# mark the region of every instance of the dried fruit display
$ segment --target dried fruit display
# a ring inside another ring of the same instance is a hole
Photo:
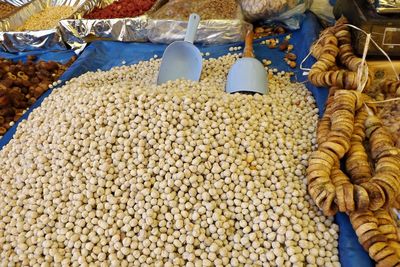
[[[93,11],[83,17],[90,19],[104,19],[121,18],[134,17],[139,16],[143,14],[147,11],[151,9],[155,2],[155,0],[134,0],[136,1],[128,0],[118,0],[107,6],[103,8],[95,8]]]
[[[400,249],[398,231],[396,223],[390,213],[384,209],[380,209],[373,212],[369,210],[363,211],[358,211],[350,212],[350,220],[359,238],[359,240],[364,249],[369,252],[370,256],[377,262],[377,267],[396,266],[399,262]]]
[[[334,90],[328,101],[325,114],[319,123],[317,134],[318,150],[313,152],[309,159],[309,166],[307,170],[308,186],[309,192],[317,205],[326,215],[334,215],[337,211],[346,212],[351,215],[366,212],[373,214],[379,211],[388,213],[389,207],[399,207],[397,201],[400,195],[400,150],[395,147],[392,137],[375,113],[377,109],[373,106],[368,107],[364,104],[372,99],[368,96],[354,90]],[[367,251],[378,240],[372,239],[375,235],[369,232],[379,226],[367,220],[362,224],[351,221],[361,243]],[[393,255],[390,259],[378,257],[370,251],[370,256],[382,266],[392,266],[387,264],[395,260]],[[340,163],[342,159],[345,164],[346,173],[340,170]],[[391,242],[399,242],[397,235],[397,229],[395,229],[395,239]],[[396,256],[396,263],[400,263],[400,257]],[[388,226],[383,226],[379,229],[388,229]],[[389,244],[386,239],[380,241]],[[364,245],[367,240],[369,245]]]
[[[35,62],[35,56],[29,56],[26,63],[21,62],[23,61],[13,62],[10,60],[0,59],[0,137],[11,127],[13,123],[21,117],[25,110],[31,106],[49,87],[53,83],[60,77],[67,67],[71,65],[75,58],[74,56],[67,64],[63,65],[53,61],[45,62],[43,61]]]
[[[359,57],[355,56],[351,44],[351,33],[346,25],[347,21],[345,18],[341,18],[337,22],[335,26],[328,28],[321,33],[321,37],[319,42],[315,43],[311,49],[313,55],[318,61],[313,65],[309,74],[309,79],[311,83],[317,86],[329,87],[336,86],[340,88],[353,89],[357,89],[357,71],[362,61]],[[337,64],[340,63],[348,69],[340,69]],[[367,86],[371,85],[371,77],[368,77]]]
[[[319,208],[327,215],[333,215],[337,212],[347,212],[350,216],[350,220],[362,246],[377,263],[377,266],[397,266],[400,262],[400,242],[398,230],[394,218],[390,213],[391,207],[400,208],[400,149],[396,147],[392,134],[385,126],[380,117],[387,119],[378,105],[374,104],[377,95],[394,96],[399,93],[399,82],[387,80],[371,87],[373,81],[370,76],[366,82],[367,94],[353,90],[359,87],[357,76],[357,72],[362,60],[354,55],[351,46],[350,34],[347,28],[345,19],[341,19],[335,26],[327,29],[321,35],[321,41],[312,47],[312,53],[318,60],[309,73],[309,79],[314,85],[331,87],[324,116],[319,122],[317,133],[318,149],[310,155],[307,173],[309,193]],[[344,163],[345,171],[341,170],[340,163]]]

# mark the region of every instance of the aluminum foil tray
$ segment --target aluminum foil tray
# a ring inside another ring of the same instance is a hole
[[[31,2],[33,0],[3,0],[2,2],[8,3],[15,6],[20,7],[25,5]]]
[[[204,44],[220,44],[237,42],[243,40],[248,29],[251,29],[252,25],[240,19],[236,19],[232,20],[207,20],[201,21],[197,33],[196,40],[194,41]],[[168,44],[178,40],[183,40],[186,32],[187,25],[186,21],[169,20],[153,19],[149,19],[148,34],[149,41],[156,43],[164,43]]]
[[[0,21],[0,44],[3,49],[9,52],[18,52],[38,50],[65,50],[67,48],[62,39],[61,33],[58,28],[36,31],[16,31],[16,29],[22,25],[30,16],[43,10],[49,6],[62,6],[64,5],[77,7],[77,10],[72,17],[79,17],[83,13],[95,6],[98,0],[34,0],[21,8],[10,16]],[[17,0],[21,3],[26,0]]]
[[[88,43],[95,40],[104,40],[130,42],[148,42],[148,18],[147,14],[151,13],[159,9],[168,0],[157,0],[151,9],[143,15],[138,17],[130,18],[102,19],[83,19],[83,13],[80,18],[62,20],[60,23],[60,30],[65,42],[74,49],[80,50]],[[116,0],[100,0],[97,4],[98,7],[103,7],[109,5]],[[86,14],[93,10],[95,6],[85,11]]]
[[[122,41],[129,42],[144,42],[148,41],[147,34],[147,30],[148,20],[147,16],[140,16],[135,18],[113,19],[74,19],[62,20],[60,23],[60,30],[65,42],[74,49],[80,49],[90,42],[96,40]]]
[[[174,41],[183,39],[186,31],[187,22],[185,21],[158,19],[153,19],[150,15],[157,11],[161,6],[167,2],[166,0],[160,0],[144,15],[136,18],[114,19],[74,19],[62,20],[60,23],[60,29],[62,33],[64,41],[74,49],[80,49],[93,40],[103,40],[133,42],[145,42],[150,41],[154,43],[170,43]],[[197,36],[196,41],[205,44],[211,44],[230,43],[244,40],[245,33],[251,25],[245,22],[241,18],[241,12],[238,12],[238,19],[228,20],[207,20],[201,21]]]

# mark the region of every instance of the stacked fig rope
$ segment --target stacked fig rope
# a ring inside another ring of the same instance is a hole
[[[345,18],[341,18],[337,22],[335,26],[328,28],[321,33],[320,41],[313,45],[311,49],[312,55],[318,60],[312,67],[309,73],[309,78],[310,82],[317,86],[330,87],[334,86],[341,88],[356,89],[358,84],[357,81],[357,72],[359,67],[362,63],[362,59],[356,56],[355,55],[351,45],[351,33],[346,25],[347,21]],[[342,69],[337,66],[337,61],[348,69]],[[371,84],[371,77],[368,77],[367,86]]]
[[[390,80],[385,80],[383,81],[379,84],[380,92],[386,95],[393,96],[397,97],[400,96],[400,81],[394,80],[392,80],[388,79]]]
[[[400,266],[400,242],[398,230],[390,211],[391,207],[399,207],[400,199],[400,150],[395,147],[393,138],[376,115],[378,109],[371,103],[373,99],[367,95],[355,90],[348,90],[358,88],[358,81],[356,72],[362,61],[352,54],[349,36],[346,32],[345,19],[340,19],[335,26],[326,30],[322,33],[321,44],[313,45],[313,53],[319,61],[310,70],[309,78],[312,83],[318,86],[326,86],[331,87],[324,116],[319,122],[317,133],[318,150],[310,155],[307,173],[309,192],[318,207],[327,215],[331,216],[340,211],[349,214],[352,225],[363,247],[376,262],[378,266]],[[397,91],[397,83],[388,82],[381,85],[388,91]],[[336,64],[337,59],[351,71],[340,69]],[[341,162],[345,163],[345,171],[341,171]],[[367,86],[372,82],[369,76]]]
[[[380,117],[384,125],[392,135],[395,142],[396,147],[400,148],[400,104],[399,100],[400,94],[400,81],[388,79],[383,80],[375,83],[371,87],[367,88],[366,93],[371,96],[378,101],[379,104],[378,117]],[[393,101],[393,99],[397,99],[397,101]]]

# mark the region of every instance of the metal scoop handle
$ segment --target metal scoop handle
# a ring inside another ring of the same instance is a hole
[[[252,29],[247,32],[245,40],[245,46],[243,54],[243,57],[253,58],[255,57],[254,52],[253,46],[254,34],[253,30]]]
[[[195,13],[192,13],[189,18],[188,26],[187,29],[184,41],[191,43],[195,43],[194,42],[199,24],[201,19],[199,15]]]

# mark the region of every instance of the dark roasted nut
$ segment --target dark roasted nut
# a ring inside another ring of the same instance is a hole
[[[275,28],[274,31],[275,33],[280,34],[284,34],[286,31],[283,27],[279,26]]]
[[[297,56],[293,53],[288,53],[285,55],[285,59],[286,58],[293,61],[297,59]]]
[[[291,68],[296,68],[297,64],[295,61],[289,61],[288,64]]]
[[[279,46],[279,50],[283,51],[287,50],[289,45],[289,41],[288,40],[284,40]]]

